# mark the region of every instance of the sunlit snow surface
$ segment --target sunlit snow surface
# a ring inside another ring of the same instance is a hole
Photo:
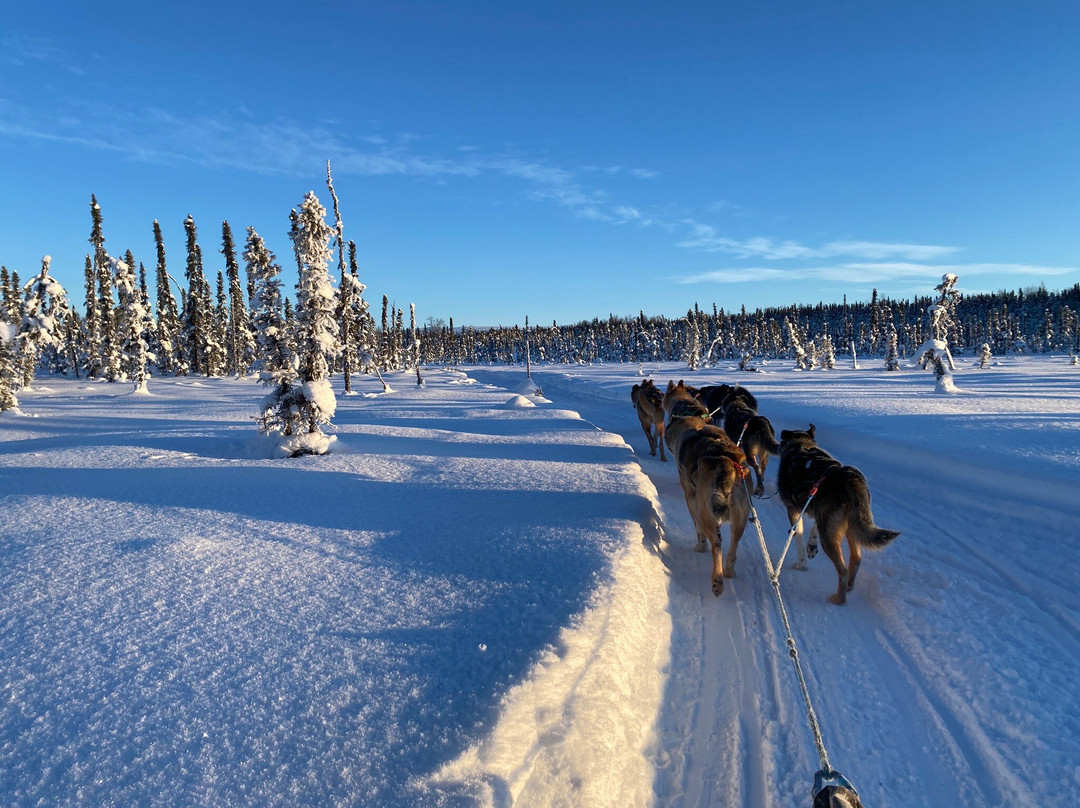
[[[521,406],[524,372],[514,368],[428,369],[421,390],[405,375],[392,375],[390,395],[371,379],[353,380],[361,396],[339,397],[331,455],[284,460],[259,460],[252,415],[264,390],[252,380],[153,379],[149,396],[132,396],[128,385],[48,378],[19,396],[22,415],[0,415],[0,805],[551,805],[784,806],[805,804],[816,763],[752,530],[739,548],[738,577],[714,599],[672,464],[651,457],[628,398],[638,365],[596,366],[533,366],[542,395]],[[957,395],[937,394],[929,372],[888,373],[866,358],[862,370],[795,372],[785,363],[762,364],[760,373],[645,366],[658,383],[740,381],[752,390],[778,430],[816,424],[820,444],[867,474],[878,524],[903,532],[889,549],[868,555],[847,607],[825,604],[836,575],[821,554],[806,573],[785,571],[783,583],[832,761],[857,784],[868,806],[1071,805],[1080,787],[1080,371],[1061,358],[1009,359],[984,372],[958,357]],[[774,554],[787,528],[775,498],[757,503]]]

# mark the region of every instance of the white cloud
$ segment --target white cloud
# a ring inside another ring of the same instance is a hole
[[[676,278],[676,282],[683,284],[704,283],[733,283],[765,280],[818,281],[837,281],[856,284],[868,284],[886,281],[936,280],[946,273],[959,275],[962,284],[965,277],[990,275],[1007,276],[1020,275],[1042,277],[1063,275],[1077,271],[1077,267],[1049,267],[1019,264],[995,263],[947,264],[922,264],[906,262],[877,262],[873,263],[852,263],[802,268],[788,268],[784,269],[757,267],[722,269]]]

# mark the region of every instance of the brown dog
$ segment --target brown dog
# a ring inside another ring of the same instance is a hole
[[[667,461],[664,451],[665,419],[663,408],[663,395],[655,386],[652,380],[645,380],[640,385],[634,384],[631,391],[631,399],[636,409],[643,430],[648,440],[650,448],[650,455],[655,456],[659,443],[660,459],[665,462]],[[653,432],[654,426],[656,431],[655,438]]]
[[[826,554],[834,564],[838,577],[838,590],[827,599],[836,605],[844,605],[848,591],[852,590],[861,562],[862,548],[880,549],[897,537],[899,532],[876,527],[870,506],[871,500],[865,477],[853,466],[844,466],[817,445],[814,439],[815,427],[812,423],[807,431],[782,430],[778,482],[780,497],[787,510],[789,522],[794,526],[805,506],[807,516],[814,520],[816,533]],[[801,544],[801,523],[796,533],[796,544],[800,557],[797,567],[805,569],[805,556]],[[846,536],[849,550],[849,562],[844,562],[842,543]],[[807,549],[812,556],[817,550],[812,543]]]
[[[735,397],[730,400],[725,409],[723,425],[726,432],[745,452],[748,463],[756,474],[757,482],[754,494],[759,497],[764,495],[764,477],[770,457],[779,451],[780,445],[776,440],[771,422],[764,416],[760,415],[741,397]]]
[[[671,381],[663,398],[663,408],[667,418],[665,436],[668,447],[676,457],[680,483],[696,530],[698,552],[704,552],[707,546],[711,547],[713,563],[711,581],[713,594],[719,596],[723,592],[724,578],[734,577],[737,548],[749,516],[750,502],[742,477],[748,472],[744,465],[746,456],[728,437],[724,431],[706,421],[707,412],[681,381],[677,385]],[[731,525],[731,542],[725,562],[722,552],[721,526],[726,521]]]

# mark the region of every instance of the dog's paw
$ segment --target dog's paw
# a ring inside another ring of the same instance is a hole
[[[808,558],[813,558],[817,555],[818,551],[818,544],[808,544],[806,549]]]
[[[754,496],[759,497],[759,498],[764,496],[765,490],[763,485],[759,485],[754,491]]]
[[[792,564],[792,568],[796,570],[804,571],[808,571],[808,563],[804,560],[798,560]]]
[[[840,593],[836,593],[827,597],[827,601],[832,604],[841,606],[846,604],[846,595],[841,595]]]
[[[725,578],[736,578],[736,572],[733,567],[727,567],[724,569],[723,576]]]
[[[695,551],[699,553],[703,553],[707,551],[708,547],[707,543],[703,541],[699,541],[695,547]]]
[[[718,577],[712,579],[712,589],[714,596],[718,597],[722,594],[724,587],[724,582],[722,577]]]

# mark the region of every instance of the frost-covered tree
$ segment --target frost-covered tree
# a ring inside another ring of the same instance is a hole
[[[222,252],[225,258],[229,297],[228,306],[226,352],[227,356],[226,373],[240,375],[247,373],[256,358],[255,338],[244,289],[241,285],[240,274],[232,232],[228,221],[223,221]]]
[[[20,381],[20,372],[15,351],[16,326],[12,323],[0,320],[0,412],[8,410],[17,410],[18,402],[15,393]]]
[[[211,325],[211,310],[210,289],[204,274],[201,249],[197,240],[197,230],[193,218],[190,214],[184,221],[187,255],[185,273],[188,286],[181,316],[181,339],[187,364],[191,372],[211,375],[208,356],[208,347]]]
[[[110,258],[111,270],[115,277],[120,301],[120,319],[118,333],[121,349],[121,371],[125,379],[133,382],[136,393],[147,393],[147,382],[150,377],[147,366],[149,359],[148,346],[144,336],[145,322],[148,316],[143,300],[143,294],[137,283],[132,265],[125,261]]]
[[[701,342],[697,319],[692,310],[688,310],[687,315],[683,322],[686,329],[687,335],[683,358],[686,363],[688,368],[692,370],[697,370],[701,363]]]
[[[410,353],[411,361],[415,369],[416,377],[418,386],[423,386],[424,383],[421,374],[420,363],[421,365],[421,341],[417,331],[415,313],[415,304],[410,302],[410,341],[411,339]],[[526,330],[527,328],[527,317],[526,319]],[[528,344],[526,340],[526,349]]]
[[[161,371],[178,375],[187,375],[188,364],[180,343],[181,327],[179,311],[170,286],[171,277],[167,271],[166,257],[161,228],[158,221],[154,219],[153,228],[156,250],[156,316],[157,349],[156,362],[157,366]]]
[[[328,450],[330,442],[320,427],[330,422],[336,408],[336,400],[329,381],[328,357],[332,359],[338,352],[338,328],[334,315],[334,293],[327,268],[331,255],[329,245],[334,232],[325,222],[326,210],[310,190],[298,209],[292,213],[290,234],[299,269],[297,288],[296,334],[296,384],[284,379],[264,401],[260,424],[263,431],[287,436],[281,447],[292,456],[300,454],[323,454]]]
[[[980,348],[979,361],[979,367],[983,369],[987,368],[992,360],[993,356],[989,344],[984,342]]]
[[[267,248],[264,241],[252,227],[248,227],[244,256],[247,272],[254,284],[252,324],[255,332],[256,348],[255,366],[264,381],[271,383],[276,372],[291,367],[292,356],[286,331],[281,292],[281,268],[276,262],[274,254]]]
[[[898,371],[900,367],[898,349],[898,339],[895,325],[890,324],[886,352],[885,360],[884,364],[887,371]]]
[[[927,308],[930,324],[931,337],[922,344],[916,353],[923,370],[933,363],[937,374],[937,366],[943,362],[951,374],[955,367],[949,347],[949,334],[955,328],[954,319],[955,306],[960,292],[955,288],[958,278],[955,274],[949,273],[942,276],[942,281],[934,288],[939,294],[938,300]],[[939,390],[943,386],[939,377]]]
[[[207,376],[221,376],[227,374],[227,330],[228,304],[224,289],[224,276],[220,270],[217,275],[216,292],[216,305],[211,305],[209,311],[206,348],[207,368]]]
[[[822,355],[821,364],[824,369],[834,369],[836,363],[835,352],[830,333],[826,330],[821,337],[821,349]]]
[[[785,317],[784,323],[788,334],[790,349],[794,356],[797,370],[805,370],[811,367],[806,351],[802,346],[800,337],[797,329],[790,319]]]
[[[46,351],[59,352],[63,350],[65,335],[64,331],[68,310],[67,296],[63,286],[49,276],[51,256],[43,256],[41,272],[26,284],[22,316],[16,332],[14,348],[21,373],[20,386],[29,387],[33,380],[35,368]]]

